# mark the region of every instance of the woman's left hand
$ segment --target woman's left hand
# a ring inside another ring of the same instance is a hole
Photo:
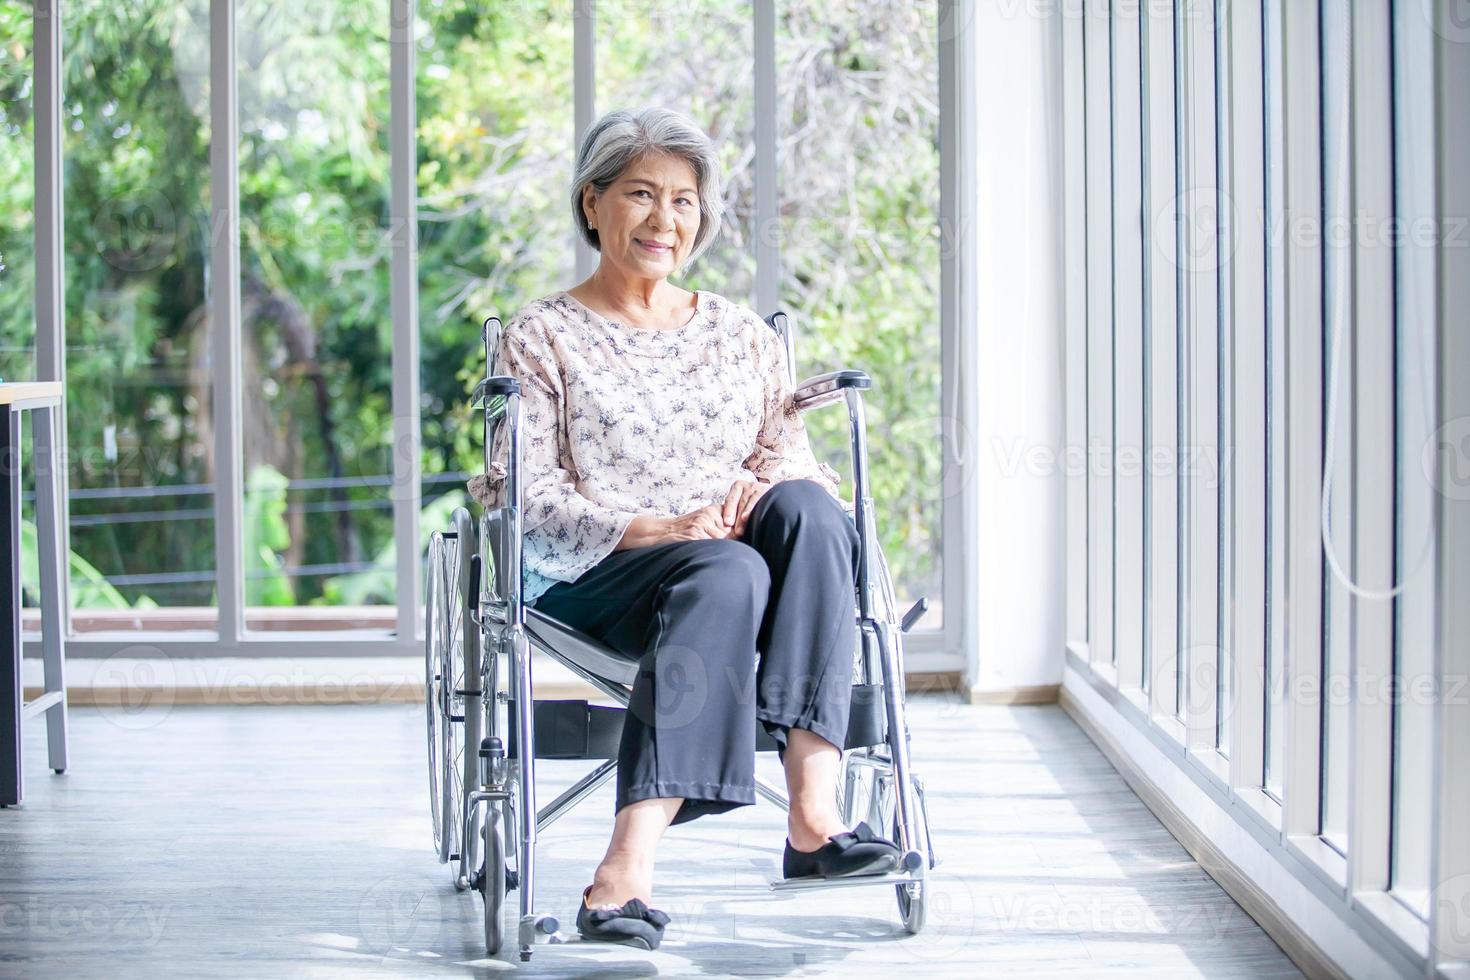
[[[749,516],[761,496],[769,489],[771,485],[752,481],[740,480],[733,483],[722,506],[722,516],[726,525],[730,529],[728,537],[737,538],[742,537]]]

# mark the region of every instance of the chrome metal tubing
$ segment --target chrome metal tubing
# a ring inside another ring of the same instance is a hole
[[[774,804],[783,810],[789,811],[789,801],[783,792],[767,781],[758,776],[754,780],[756,793]]]
[[[573,806],[600,786],[616,772],[617,760],[607,760],[581,778],[538,813],[537,820],[538,830],[544,830]]]
[[[882,875],[862,875],[843,878],[833,878],[827,879],[813,878],[770,881],[769,889],[776,892],[820,890],[836,888],[846,888],[881,885],[897,885],[923,882],[923,875],[914,873],[895,872]]]

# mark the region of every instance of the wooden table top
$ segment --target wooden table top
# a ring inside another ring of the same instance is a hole
[[[63,394],[63,386],[61,382],[0,382],[0,406],[38,399],[60,399]]]

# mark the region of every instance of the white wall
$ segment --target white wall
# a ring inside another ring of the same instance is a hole
[[[977,495],[977,531],[972,550],[978,667],[970,682],[976,697],[1060,682],[1065,621],[1064,439],[1060,24],[1051,4],[977,4],[971,29],[975,31],[977,240],[973,278],[977,306],[975,342],[964,352],[967,383],[976,385],[979,424],[966,450],[976,453],[975,479],[966,491]]]

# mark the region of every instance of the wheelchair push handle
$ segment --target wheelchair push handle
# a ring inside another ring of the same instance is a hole
[[[472,407],[476,407],[497,396],[507,396],[513,394],[519,394],[519,384],[515,379],[508,376],[494,376],[481,380],[476,386],[472,393],[470,402]]]
[[[798,411],[803,412],[841,400],[847,389],[867,390],[872,388],[872,380],[866,372],[854,369],[843,369],[811,377],[797,385],[793,393],[793,399]]]

